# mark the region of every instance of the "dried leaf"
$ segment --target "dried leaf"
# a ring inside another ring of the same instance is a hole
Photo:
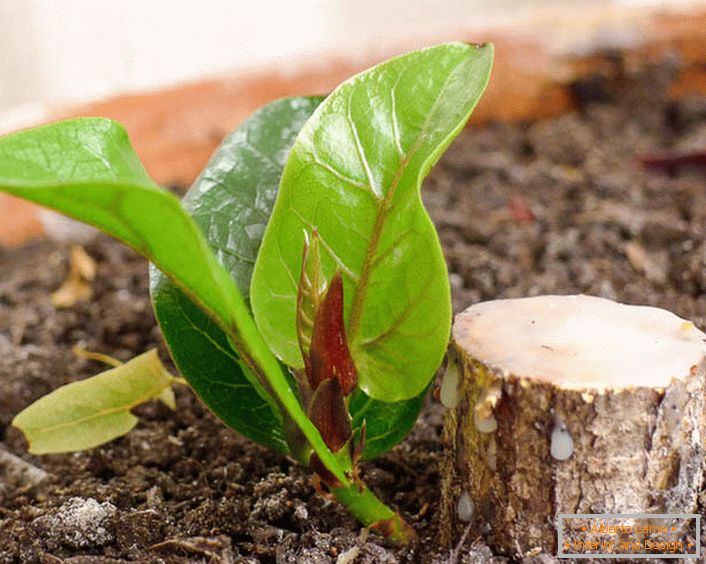
[[[86,252],[84,248],[79,245],[72,245],[70,252],[70,258],[72,267],[87,281],[94,281],[96,274],[96,264],[92,257]]]
[[[330,488],[340,487],[341,483],[334,474],[330,472],[320,460],[316,453],[312,453],[309,463],[310,468],[316,473],[315,478],[318,477],[323,484]],[[320,483],[315,480],[314,485],[317,492],[325,498],[326,494],[320,486]]]
[[[52,304],[58,308],[70,307],[81,301],[87,301],[91,299],[93,295],[93,291],[90,282],[94,280],[96,271],[95,262],[86,252],[81,246],[75,245],[71,247],[70,256],[70,268],[69,273],[66,278],[61,287],[54,292],[51,297]]]
[[[23,432],[30,445],[30,452],[37,454],[78,451],[94,447],[128,433],[137,423],[137,418],[131,413],[131,409],[142,403],[157,398],[169,401],[162,393],[172,385],[173,378],[160,361],[155,349],[136,357],[124,364],[87,379],[63,386],[33,403],[14,418],[12,424]]]

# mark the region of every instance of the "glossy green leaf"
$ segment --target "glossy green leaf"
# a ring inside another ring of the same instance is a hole
[[[349,483],[340,464],[327,447],[302,408],[285,371],[266,345],[256,327],[246,304],[229,273],[219,263],[198,227],[182,208],[178,199],[151,182],[134,154],[123,128],[109,120],[83,117],[13,134],[0,138],[0,190],[48,206],[101,229],[126,243],[151,261],[163,272],[223,330],[231,344],[247,362],[256,377],[250,382],[262,398],[269,398],[265,388],[272,392],[271,406],[275,411],[277,403],[285,410],[318,454],[322,461],[344,484]]]
[[[219,260],[229,271],[244,294],[248,293],[251,273],[263,231],[261,224],[271,213],[286,158],[298,132],[322,99],[311,97],[278,100],[258,111],[225,140],[184,198],[184,206],[206,235]],[[228,425],[258,443],[287,452],[281,416],[254,390],[245,374],[249,369],[240,361],[223,332],[157,269],[152,268],[150,279],[155,311],[172,356],[181,372],[214,413]],[[403,439],[416,418],[423,402],[415,399],[404,405],[376,403],[359,390],[351,404],[351,414],[357,423],[364,417],[370,419],[367,446],[363,457],[371,458],[383,453]],[[315,280],[318,275],[318,250],[316,244],[310,275]],[[325,286],[323,281],[316,280],[315,303],[321,299]],[[316,303],[309,308],[312,325]]]
[[[464,125],[486,86],[492,62],[493,47],[455,43],[437,46],[398,57],[362,73],[343,83],[322,103],[297,138],[284,171],[276,204],[255,265],[251,290],[251,303],[259,330],[278,356],[286,363],[297,368],[304,364],[298,346],[295,322],[297,287],[305,231],[318,230],[324,274],[329,278],[337,267],[345,276],[346,316],[351,352],[358,368],[361,388],[373,398],[390,402],[418,397],[427,386],[445,353],[451,324],[450,292],[445,264],[435,229],[420,200],[420,182]]]
[[[372,399],[359,389],[354,392],[349,403],[349,410],[353,420],[354,429],[360,429],[364,420],[366,424],[366,436],[362,458],[367,460],[375,458],[383,454],[400,442],[405,438],[414,425],[424,404],[427,395],[428,387],[416,397],[402,401],[390,403]]]
[[[244,364],[224,333],[214,322],[164,275],[152,266],[150,270],[150,284],[155,312],[164,338],[168,345],[172,357],[180,372],[213,413],[227,425],[249,438],[261,444],[286,453],[288,449],[285,439],[280,408],[261,396],[251,382],[254,377],[249,367]]]
[[[134,407],[147,401],[160,398],[173,382],[173,378],[160,361],[155,349],[136,357],[124,364],[87,379],[63,386],[36,401],[15,417],[11,424],[23,432],[30,445],[30,453],[39,454],[80,451],[103,444],[127,433],[137,424],[137,418],[130,412]]]
[[[183,200],[184,207],[205,234],[219,261],[230,273],[244,296],[248,295],[252,268],[275,198],[285,161],[298,132],[322,99],[321,98],[289,98],[276,101],[256,112],[222,143]],[[223,331],[202,312],[192,301],[154,267],[151,271],[151,290],[156,314],[171,353],[180,371],[213,412],[229,426],[259,443],[284,452],[288,452],[280,409],[262,397],[251,383],[253,376],[231,345]]]
[[[98,118],[81,118],[57,123],[0,137],[0,190],[58,210],[74,218],[102,229],[152,260],[162,271],[167,272],[208,311],[228,328],[235,329],[239,315],[246,310],[244,303],[228,274],[217,262],[197,227],[183,211],[178,199],[152,182],[136,156],[122,127],[110,120]]]
[[[276,197],[284,166],[297,134],[324,98],[312,96],[284,98],[273,102],[257,111],[224,140],[183,200],[183,206],[201,229],[220,262],[235,280],[243,296],[248,298],[253,267]]]

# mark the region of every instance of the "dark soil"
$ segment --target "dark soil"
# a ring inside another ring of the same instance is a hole
[[[364,466],[364,478],[386,501],[400,508],[417,530],[422,542],[413,550],[396,551],[374,534],[366,535],[346,511],[316,495],[308,472],[286,459],[248,442],[222,426],[185,387],[178,389],[176,413],[155,402],[137,409],[141,424],[128,436],[85,453],[37,457],[27,456],[22,436],[8,425],[12,417],[32,401],[60,385],[102,371],[101,364],[76,358],[70,350],[75,344],[125,360],[156,345],[167,358],[148,302],[146,262],[119,245],[100,237],[86,247],[98,264],[94,301],[57,311],[50,305],[50,293],[59,286],[67,270],[67,248],[57,243],[34,243],[15,250],[0,250],[0,383],[0,474],[0,562],[350,562],[445,561],[450,553],[435,544],[438,513],[441,406],[432,398],[411,436],[389,454]],[[706,99],[698,96],[672,103],[666,93],[674,69],[667,64],[646,69],[628,70],[575,85],[581,110],[552,120],[469,129],[459,137],[425,183],[425,200],[438,228],[448,258],[456,312],[480,300],[551,293],[585,293],[664,307],[706,329],[706,189],[702,170],[681,168],[660,172],[642,168],[638,156],[706,149]],[[461,561],[488,562],[493,556],[471,535],[461,553]],[[20,469],[7,451],[32,464]]]

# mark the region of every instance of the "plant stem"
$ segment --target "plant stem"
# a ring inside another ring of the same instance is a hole
[[[362,482],[348,482],[347,484],[331,488],[331,492],[339,502],[346,506],[351,513],[363,524],[379,531],[392,542],[398,545],[405,545],[413,543],[416,539],[416,533],[412,528],[401,516],[386,505]]]

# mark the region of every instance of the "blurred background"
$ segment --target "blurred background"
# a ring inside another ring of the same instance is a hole
[[[347,76],[396,53],[446,40],[495,41],[498,53],[490,87],[475,115],[476,122],[491,120],[509,121],[558,115],[572,106],[571,92],[566,88],[595,61],[593,55],[614,50],[629,51],[639,57],[675,57],[683,61],[681,78],[673,88],[706,90],[703,65],[706,42],[706,0],[495,0],[402,0],[301,0],[297,2],[204,0],[197,3],[129,0],[109,3],[89,0],[0,0],[0,134],[70,115],[104,115],[125,124],[137,149],[154,179],[165,185],[188,186],[222,138],[253,110],[277,96],[327,92]],[[6,213],[18,203],[2,198],[0,210],[8,219],[0,230],[0,243],[17,242],[39,229],[30,212]]]
[[[222,74],[277,65],[282,72],[291,72],[316,63],[321,56],[370,57],[401,42],[424,43],[438,38],[508,29],[529,37],[541,32],[545,42],[561,52],[584,52],[596,44],[623,46],[640,41],[639,12],[693,8],[705,3],[694,0],[534,0],[497,0],[489,3],[476,0],[409,0],[403,1],[341,0],[300,0],[296,2],[206,0],[199,3],[131,0],[110,3],[87,0],[0,0],[0,127],[7,129],[40,113],[45,104],[75,103],[123,92],[139,91]]]

